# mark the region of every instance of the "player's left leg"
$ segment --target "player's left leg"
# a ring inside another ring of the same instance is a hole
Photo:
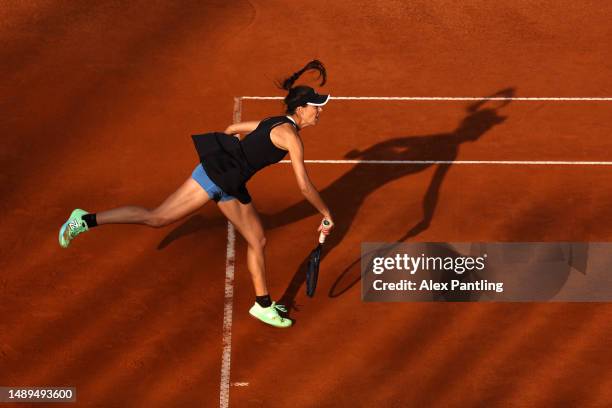
[[[265,271],[265,250],[266,240],[263,227],[261,221],[257,212],[251,203],[247,204],[241,204],[237,199],[225,201],[221,201],[217,204],[221,210],[228,219],[232,223],[245,239],[248,245],[247,254],[247,263],[251,276],[256,296],[256,301],[249,313],[265,323],[278,327],[288,327],[292,325],[292,320],[281,317],[278,313],[279,310],[284,312],[284,307],[271,301],[266,284]]]

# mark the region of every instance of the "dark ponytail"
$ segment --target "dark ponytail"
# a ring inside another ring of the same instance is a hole
[[[315,70],[319,72],[319,78],[321,78],[320,86],[323,86],[326,82],[326,70],[323,64],[318,60],[312,60],[305,65],[301,70],[297,71],[292,75],[281,82],[276,83],[280,88],[285,90],[290,91],[294,84],[301,75],[307,71],[311,70]]]
[[[312,60],[306,64],[303,68],[293,74],[281,82],[277,82],[278,87],[287,91],[288,93],[284,100],[285,105],[287,106],[286,113],[291,114],[295,113],[295,109],[299,106],[301,106],[300,101],[302,100],[303,96],[314,90],[310,87],[306,86],[299,86],[293,87],[293,84],[299,79],[301,75],[308,71],[313,70],[318,71],[320,80],[321,78],[320,86],[323,86],[326,82],[327,76],[325,66],[318,60]]]

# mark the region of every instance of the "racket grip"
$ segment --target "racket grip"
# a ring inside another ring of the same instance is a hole
[[[325,242],[326,236],[323,232],[320,232],[319,239],[319,243],[322,244]],[[326,219],[324,219],[321,224],[322,227],[328,227],[332,224]]]

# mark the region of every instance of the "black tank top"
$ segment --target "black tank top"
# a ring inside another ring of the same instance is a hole
[[[296,124],[287,116],[278,116],[265,119],[259,123],[258,127],[241,140],[233,136],[218,132],[196,135],[192,137],[201,162],[208,176],[216,184],[225,192],[235,197],[242,203],[246,204],[251,202],[251,198],[246,187],[246,182],[258,171],[267,166],[278,162],[285,157],[287,151],[277,147],[271,142],[270,133],[273,128],[285,123],[289,123],[299,130]]]

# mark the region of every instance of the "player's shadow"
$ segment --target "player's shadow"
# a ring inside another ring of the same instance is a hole
[[[457,158],[462,143],[478,141],[485,133],[506,120],[506,116],[500,115],[500,109],[508,104],[515,92],[514,88],[507,88],[491,96],[502,100],[483,99],[467,107],[467,115],[453,131],[439,134],[393,138],[377,144],[363,151],[354,150],[344,155],[348,159],[371,160],[390,160],[413,161],[414,163],[388,164],[380,165],[359,163],[319,193],[330,207],[334,215],[335,227],[325,243],[321,256],[322,273],[324,273],[324,257],[344,238],[364,201],[373,192],[382,186],[403,177],[424,171],[432,166],[437,167],[422,201],[423,215],[421,219],[409,228],[398,242],[414,237],[427,229],[432,222],[439,198],[439,192],[446,175],[452,164]],[[269,229],[286,225],[316,214],[316,211],[308,201],[303,200],[277,213],[262,215],[265,227]],[[290,310],[295,307],[295,297],[304,283],[308,261],[306,256],[296,271],[279,301]],[[357,283],[360,278],[358,270],[355,277],[354,268],[349,267],[339,275],[329,291],[329,297],[335,297],[341,295]]]
[[[319,193],[333,211],[335,227],[325,244],[321,256],[323,274],[325,269],[323,259],[346,235],[361,205],[370,194],[382,186],[397,179],[426,170],[432,166],[437,167],[422,201],[423,213],[421,220],[411,226],[398,242],[414,237],[427,229],[433,219],[439,196],[440,189],[446,175],[453,162],[457,158],[461,144],[479,140],[485,133],[506,120],[506,116],[500,115],[500,110],[509,103],[515,92],[515,88],[507,88],[468,106],[466,116],[453,131],[431,135],[400,137],[387,140],[361,151],[355,150],[349,152],[344,156],[348,159],[371,160],[392,160],[411,161],[415,163],[392,165],[357,164]],[[303,200],[275,214],[261,214],[265,229],[275,228],[292,223],[318,213],[307,200]],[[307,256],[296,271],[278,303],[286,305],[289,311],[294,308],[296,295],[305,282],[305,274],[308,262]],[[338,277],[329,291],[329,296],[333,297],[341,295],[357,283],[360,278],[358,271],[356,277],[350,272],[357,268],[348,267]],[[166,246],[183,235],[193,233],[200,229],[199,220],[191,220],[173,230],[160,244],[160,249]]]
[[[184,222],[173,230],[161,240],[157,247],[158,250],[163,250],[174,241],[182,237],[194,234],[204,229],[223,226],[226,222],[225,218],[221,217],[217,217],[212,219],[199,214],[195,214],[190,217]]]

